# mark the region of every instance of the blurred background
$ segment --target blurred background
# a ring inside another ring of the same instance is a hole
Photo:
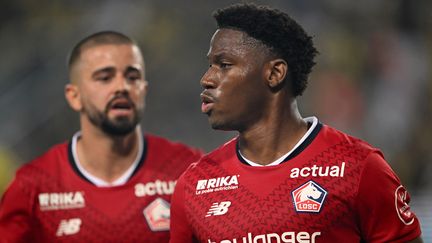
[[[237,134],[230,132],[212,131],[208,125],[206,117],[200,113],[199,81],[208,66],[206,56],[210,39],[215,29],[215,23],[210,14],[216,9],[238,1],[220,0],[216,1],[188,0],[171,1],[163,0],[83,1],[18,0],[0,2],[0,9],[0,195],[13,177],[14,172],[19,166],[45,151],[54,144],[68,140],[79,128],[78,115],[70,110],[64,98],[63,89],[67,82],[66,57],[75,43],[93,32],[104,30],[120,31],[136,39],[144,52],[149,90],[143,126],[146,131],[210,151]],[[411,194],[412,206],[421,220],[425,242],[432,242],[432,121],[432,2],[428,0],[396,0],[392,1],[376,0],[351,1],[335,0],[269,0],[256,2],[279,8],[294,17],[313,37],[320,54],[307,90],[299,102],[303,116],[315,115],[323,122],[363,139],[380,148]]]

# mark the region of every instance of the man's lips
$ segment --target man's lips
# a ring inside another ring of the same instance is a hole
[[[202,113],[209,113],[211,110],[214,104],[214,98],[209,94],[205,91],[203,92],[202,92],[200,96],[202,101],[201,109]]]
[[[213,106],[213,103],[205,103],[203,102],[201,106],[201,110],[203,114],[204,113],[208,114],[211,110]]]
[[[110,112],[112,112],[117,115],[128,115],[132,113],[134,105],[132,101],[127,98],[115,98],[109,103],[108,108]]]

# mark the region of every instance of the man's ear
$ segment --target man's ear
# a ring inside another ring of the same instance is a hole
[[[78,112],[81,111],[82,107],[82,103],[80,97],[80,93],[78,88],[77,85],[69,83],[65,87],[65,97],[68,103],[72,109]]]
[[[266,79],[270,88],[275,88],[281,85],[285,79],[287,75],[288,70],[288,66],[285,60],[281,59],[275,59],[270,61],[269,60],[266,72]]]
[[[146,96],[148,91],[148,81],[146,80],[144,80],[143,85],[143,92],[144,96]]]

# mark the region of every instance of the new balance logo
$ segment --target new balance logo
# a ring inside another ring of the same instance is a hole
[[[231,204],[231,202],[229,201],[222,201],[224,202],[217,203],[213,203],[206,215],[206,217],[213,216],[223,215],[227,213],[228,211],[228,209]]]
[[[73,219],[69,219],[61,220],[56,234],[58,237],[66,235],[70,235],[75,234],[79,232],[80,228],[82,222],[80,218],[71,218]]]

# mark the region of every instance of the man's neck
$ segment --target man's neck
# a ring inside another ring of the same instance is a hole
[[[107,182],[113,182],[127,171],[136,159],[139,148],[138,143],[139,136],[141,136],[139,127],[135,131],[125,136],[110,136],[97,129],[87,130],[83,128],[81,136],[77,143],[77,154],[82,167],[92,175]]]
[[[290,107],[285,109],[273,109],[275,112],[270,112],[266,118],[258,122],[246,130],[240,132],[239,139],[239,147],[242,155],[251,160],[262,165],[266,165],[274,161],[282,156],[292,149],[307,131],[308,127],[306,120],[305,122],[298,111],[296,102],[294,100]]]

